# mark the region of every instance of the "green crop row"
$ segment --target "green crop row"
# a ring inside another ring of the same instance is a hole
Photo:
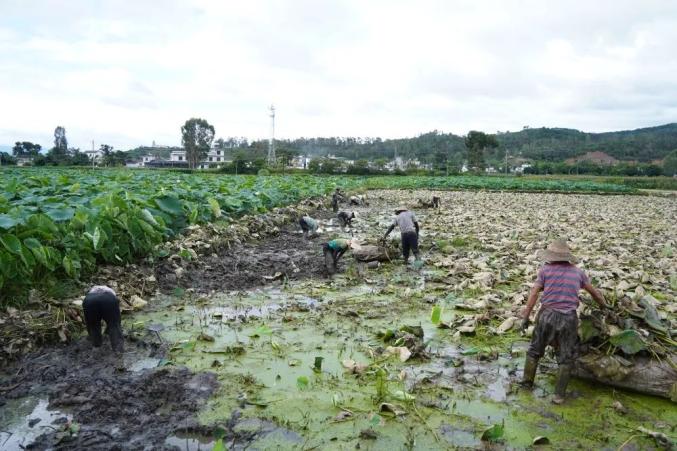
[[[337,177],[315,177],[293,176],[270,177],[187,174],[159,171],[82,170],[63,169],[15,169],[0,171],[0,304],[21,294],[34,287],[42,288],[56,280],[75,279],[92,272],[99,263],[122,264],[150,254],[157,245],[170,239],[188,225],[210,222],[250,213],[262,213],[274,207],[287,205],[303,198],[325,195],[340,183],[344,187],[359,184],[357,179],[348,180]]]
[[[451,190],[475,190],[551,192],[616,193],[632,193],[637,191],[632,187],[615,184],[581,180],[564,180],[556,179],[552,180],[534,179],[523,177],[484,176],[460,176],[452,177],[430,176],[386,176],[369,178],[366,183],[366,187],[370,189],[428,189]]]

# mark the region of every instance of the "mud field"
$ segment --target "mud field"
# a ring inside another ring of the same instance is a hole
[[[555,449],[666,449],[676,437],[677,411],[673,402],[580,380],[572,380],[566,405],[552,405],[554,361],[549,356],[542,360],[534,391],[517,389],[528,338],[520,335],[513,321],[523,304],[539,263],[533,254],[555,236],[567,236],[594,281],[610,293],[643,291],[658,300],[663,321],[674,321],[675,290],[677,202],[672,199],[624,196],[588,196],[465,192],[441,193],[443,210],[415,209],[417,199],[431,192],[370,192],[370,207],[357,207],[353,235],[363,242],[374,243],[390,223],[392,207],[404,202],[412,207],[421,221],[422,269],[402,265],[401,260],[371,268],[354,262],[348,253],[339,265],[339,274],[329,279],[322,267],[321,243],[335,237],[351,237],[339,229],[329,213],[322,215],[320,236],[307,242],[293,225],[282,229],[276,236],[204,257],[188,265],[175,280],[175,269],[165,262],[154,269],[160,289],[144,309],[123,317],[127,349],[121,362],[105,351],[92,351],[84,338],[64,346],[46,348],[17,362],[0,381],[0,449],[300,449],[518,449],[548,447]],[[660,435],[658,439],[638,428]]]

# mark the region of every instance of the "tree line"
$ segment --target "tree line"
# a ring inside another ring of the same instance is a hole
[[[291,140],[275,140],[277,162],[272,169],[286,169],[296,157],[313,157],[306,169],[318,173],[346,173],[365,174],[386,172],[386,164],[398,157],[411,164],[401,170],[412,172],[426,168],[433,172],[447,174],[458,173],[464,165],[469,171],[480,172],[490,165],[500,172],[515,165],[515,161],[531,161],[533,166],[525,168],[526,173],[544,173],[631,175],[675,174],[668,157],[677,147],[677,123],[662,126],[628,131],[604,133],[585,133],[577,130],[558,128],[525,128],[518,132],[498,132],[494,135],[472,130],[465,137],[433,131],[411,138],[394,139],[343,137],[298,138]],[[191,118],[181,127],[182,147],[185,151],[189,167],[193,168],[203,161],[212,147],[223,151],[223,156],[231,162],[221,166],[226,172],[251,173],[265,168],[269,141],[232,137],[215,139],[215,129],[206,119]],[[11,155],[1,154],[2,164],[12,164],[17,158],[32,157],[34,165],[87,165],[92,163],[80,149],[68,147],[65,128],[59,125],[54,131],[54,146],[43,155],[40,145],[29,142],[16,142]],[[137,159],[148,151],[166,158],[172,149],[138,148],[125,153],[103,143],[100,147],[102,157],[99,163],[108,166],[118,166]],[[632,158],[633,162],[624,162],[611,166],[585,162],[570,164],[563,161],[593,150],[599,150],[622,160]],[[651,162],[660,158],[665,159],[664,167]],[[351,160],[351,165],[340,160]]]

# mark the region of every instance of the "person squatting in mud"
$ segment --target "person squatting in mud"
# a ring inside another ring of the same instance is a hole
[[[328,242],[323,245],[323,250],[325,262],[325,266],[330,275],[337,271],[337,267],[338,261],[343,255],[352,245],[352,241],[348,239],[335,239]]]
[[[366,196],[360,195],[354,195],[349,198],[349,204],[352,206],[360,206],[362,205],[366,206],[370,205],[368,204]]]
[[[339,206],[339,201],[341,200],[345,200],[345,196],[341,191],[339,187],[337,187],[332,195],[332,199],[331,203],[333,212],[338,212]]]
[[[564,402],[567,387],[578,353],[578,319],[576,310],[579,304],[578,291],[584,288],[602,308],[608,308],[601,293],[593,287],[584,271],[574,265],[577,261],[565,240],[555,240],[544,250],[539,251],[539,256],[545,263],[538,272],[536,281],[530,292],[527,304],[523,310],[521,330],[525,331],[529,325],[529,316],[539,297],[539,292],[543,291],[541,298],[541,306],[538,312],[531,342],[527,353],[521,385],[527,388],[532,388],[540,357],[543,357],[546,346],[551,345],[556,349],[558,370],[553,403],[560,404]]]
[[[92,287],[86,295],[82,305],[86,324],[89,337],[94,347],[99,348],[102,344],[102,321],[106,322],[106,332],[109,336],[112,348],[115,353],[119,354],[123,352],[123,336],[121,326],[121,319],[120,304],[118,299],[114,290],[106,286],[97,285]]]
[[[431,208],[440,209],[441,207],[441,201],[440,197],[436,196],[433,196],[431,201],[427,201],[419,198],[418,201],[420,205],[424,208]]]
[[[299,223],[305,239],[307,239],[316,235],[318,228],[318,221],[309,216],[305,215],[300,218]]]
[[[340,225],[343,230],[346,226],[351,227],[352,227],[352,220],[356,217],[354,212],[349,213],[345,211],[342,211],[338,213],[337,217]]]
[[[419,225],[413,212],[409,211],[406,206],[399,206],[395,211],[396,216],[393,222],[388,229],[382,239],[384,242],[396,226],[400,228],[404,264],[407,266],[410,252],[413,252],[416,261],[420,260],[418,244],[419,230]]]

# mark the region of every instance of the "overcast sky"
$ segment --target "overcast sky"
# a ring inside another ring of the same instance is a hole
[[[64,125],[70,145],[89,149],[92,140],[125,149],[139,145],[180,143],[180,127],[189,117],[203,117],[215,126],[217,137],[267,138],[269,133],[268,105],[276,104],[276,137],[323,136],[412,136],[435,129],[462,135],[474,128],[488,132],[522,129],[524,125],[569,127],[589,131],[607,131],[657,125],[677,121],[677,0],[464,1],[318,0],[283,1],[29,0],[0,0],[0,145],[28,139],[50,147],[55,126]]]

